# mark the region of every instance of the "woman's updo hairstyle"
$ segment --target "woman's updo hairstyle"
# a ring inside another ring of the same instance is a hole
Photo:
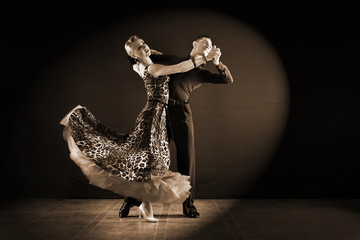
[[[138,60],[132,57],[131,58],[132,52],[132,50],[130,46],[132,42],[133,42],[138,39],[140,39],[142,38],[137,35],[134,35],[130,37],[125,44],[125,49],[127,53],[128,54],[127,59],[131,64],[135,64],[138,63]]]

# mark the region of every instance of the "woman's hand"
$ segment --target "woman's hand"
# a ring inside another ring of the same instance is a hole
[[[214,46],[212,50],[214,53],[213,62],[215,66],[218,66],[220,63],[220,57],[222,53],[221,54],[220,48],[218,48],[214,45]]]
[[[210,61],[213,60],[214,64],[217,65],[219,64],[221,53],[220,48],[217,48],[215,44],[206,56],[204,55],[206,61]]]

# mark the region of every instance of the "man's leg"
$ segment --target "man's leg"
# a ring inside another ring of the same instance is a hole
[[[135,206],[139,207],[140,206],[142,202],[141,202],[136,199],[131,197],[126,197],[128,198],[125,198],[123,203],[120,209],[119,210],[119,217],[122,218],[127,217],[129,213],[131,207]]]
[[[191,113],[190,106],[186,105],[184,106],[176,106],[176,111],[170,111],[170,117],[172,128],[173,138],[175,142],[176,147],[177,159],[177,165],[179,173],[190,176],[190,183],[192,187],[190,191],[191,193],[189,197],[184,201],[183,206],[183,212],[186,216],[191,217],[198,217],[200,216],[194,204],[195,192],[196,187],[195,182],[195,152],[194,135],[194,131]],[[180,110],[185,111],[187,112],[179,112]]]

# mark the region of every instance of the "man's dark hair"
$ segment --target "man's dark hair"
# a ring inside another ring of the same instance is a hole
[[[193,40],[197,42],[198,41],[204,38],[212,39],[207,35],[201,35],[197,37]]]

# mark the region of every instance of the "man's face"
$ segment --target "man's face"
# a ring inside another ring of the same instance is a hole
[[[202,38],[197,41],[194,41],[193,46],[197,55],[202,55],[203,53],[206,57],[207,56],[212,48],[212,44],[211,39],[207,38]]]

